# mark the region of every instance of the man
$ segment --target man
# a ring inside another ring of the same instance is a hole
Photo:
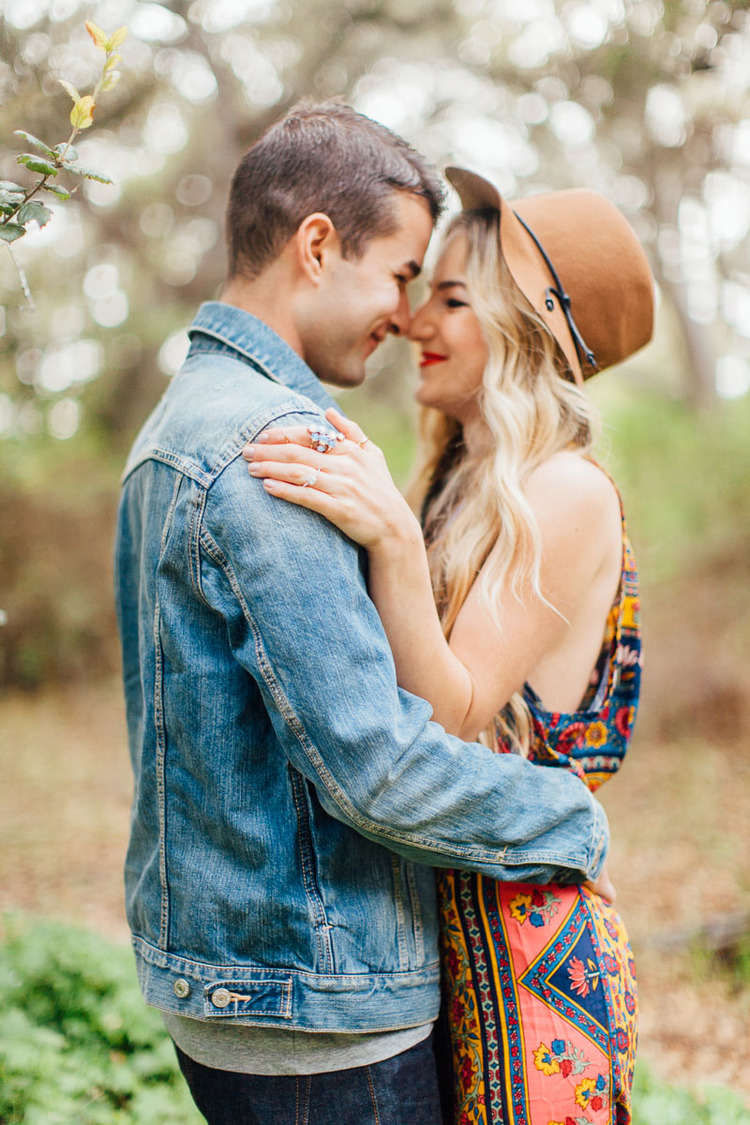
[[[247,472],[241,449],[269,425],[326,425],[321,413],[332,403],[316,376],[341,387],[361,383],[367,358],[385,337],[408,329],[407,285],[418,273],[441,202],[441,186],[423,160],[400,139],[344,105],[298,106],[245,155],[233,179],[227,219],[230,273],[220,301],[203,305],[192,327],[189,358],[137,439],[125,472],[117,549],[118,603],[135,793],[126,875],[128,910],[144,998],[162,1011],[196,1103],[212,1125],[306,1122],[310,1125],[437,1125],[439,1114],[430,1032],[439,1001],[434,865],[468,867],[499,879],[576,881],[598,875],[608,835],[603,813],[577,778],[457,741],[431,722],[428,704],[398,689],[392,658],[353,545],[327,523],[299,507],[277,504]]]

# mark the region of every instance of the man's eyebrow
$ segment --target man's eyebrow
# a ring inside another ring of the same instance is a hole
[[[436,291],[440,291],[455,287],[467,288],[464,282],[456,280],[446,280],[439,283],[435,286]]]

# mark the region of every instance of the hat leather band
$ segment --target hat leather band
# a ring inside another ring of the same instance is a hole
[[[558,275],[550,259],[540,241],[528,225],[516,211],[515,216],[533,240],[544,260],[554,281],[554,285],[546,287],[545,294],[545,305],[549,312],[553,311],[554,307],[553,296],[556,297],[565,317],[580,362],[586,361],[593,371],[598,370],[598,364],[594,353],[586,344],[576,324],[571,311],[571,298],[565,291]]]

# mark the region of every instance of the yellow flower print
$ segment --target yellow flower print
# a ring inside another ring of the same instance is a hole
[[[586,734],[586,744],[596,750],[606,744],[607,738],[607,729],[604,723],[597,721],[589,725]]]
[[[584,1078],[580,1084],[576,1087],[575,1094],[575,1100],[578,1105],[585,1109],[588,1105],[590,1099],[596,1088],[596,1083],[594,1079],[590,1078]]]
[[[529,914],[532,903],[531,895],[520,893],[509,902],[511,913],[514,918],[521,923],[525,922]]]
[[[638,597],[625,596],[622,614],[622,627],[628,629],[634,629],[638,626],[639,619],[640,603]]]
[[[551,1051],[544,1043],[540,1043],[538,1048],[533,1054],[535,1067],[547,1076],[558,1073],[560,1069],[559,1063],[553,1056]]]

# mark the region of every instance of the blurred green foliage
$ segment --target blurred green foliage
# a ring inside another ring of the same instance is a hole
[[[121,56],[115,52],[127,36],[127,29],[122,27],[110,37],[89,20],[85,26],[97,48],[104,52],[105,58],[99,78],[92,94],[81,96],[77,89],[64,79],[58,80],[75,103],[68,118],[72,129],[67,139],[52,146],[24,130],[15,129],[13,133],[36,152],[17,155],[16,162],[39,177],[27,187],[5,180],[0,183],[0,240],[9,244],[17,241],[28,233],[29,224],[33,223],[40,229],[47,225],[53,214],[43,202],[32,198],[40,192],[51,194],[57,201],[70,199],[74,188],[64,187],[56,181],[61,172],[82,180],[89,180],[104,184],[113,183],[109,178],[80,165],[73,143],[80,131],[90,129],[100,93],[113,88],[119,80],[120,74],[115,68]],[[24,272],[14,257],[23,291],[32,310],[34,305]]]
[[[631,533],[639,549],[643,579],[650,584],[660,583],[727,553],[738,554],[748,546],[750,530],[746,516],[750,502],[750,403],[747,398],[717,405],[712,411],[695,412],[683,401],[605,374],[599,387],[591,388],[604,417],[599,450],[603,463],[609,468],[622,491]]]
[[[91,933],[48,922],[33,926],[10,921],[0,953],[0,1120],[6,1125],[48,1125],[71,1121],[94,1125],[196,1125],[200,1120],[177,1069],[174,1051],[157,1013],[141,1002],[130,951],[107,943]]]
[[[702,1087],[700,1093],[696,1095],[684,1089],[669,1086],[661,1082],[644,1066],[638,1066],[633,1092],[634,1104],[633,1125],[746,1125],[750,1120],[750,1112],[736,1093],[724,1087],[708,1085]]]
[[[74,1120],[82,1125],[197,1125],[200,1120],[178,1071],[173,1049],[157,1013],[142,1004],[130,951],[85,931],[51,922],[33,924],[7,918],[5,939],[0,948],[0,1120],[6,1125],[53,1125]],[[747,1125],[750,1114],[737,1094],[722,1087],[706,1087],[698,1094],[664,1085],[645,1066],[639,1066],[634,1089],[634,1125]]]

